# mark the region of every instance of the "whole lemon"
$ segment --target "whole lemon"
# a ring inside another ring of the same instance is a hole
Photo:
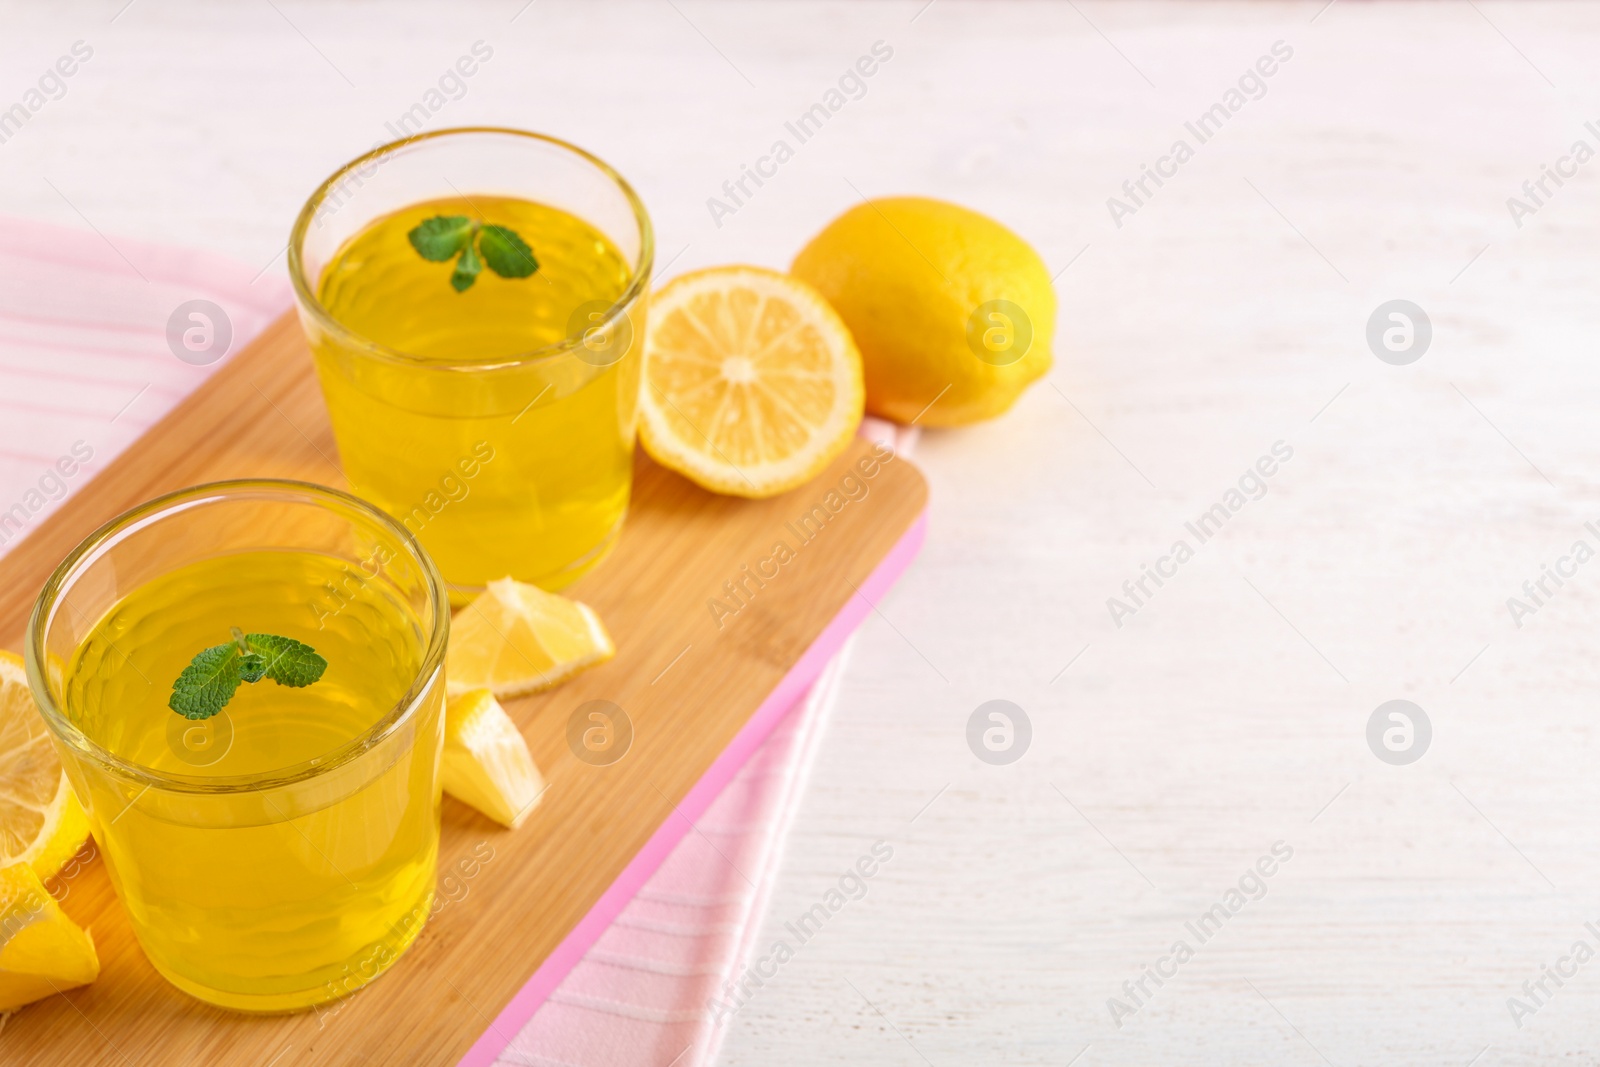
[[[892,197],[865,202],[835,219],[801,250],[790,271],[823,293],[852,332],[863,359],[867,411],[899,422],[941,426],[961,425],[993,417],[1006,411],[1028,385],[1049,371],[1056,310],[1055,295],[1045,263],[1025,241],[995,220],[955,204],[922,197]]]

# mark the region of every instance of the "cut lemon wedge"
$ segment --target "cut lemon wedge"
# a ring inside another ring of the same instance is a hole
[[[645,343],[645,384],[641,398],[641,441],[653,459],[715,492],[757,498],[780,494],[815,477],[848,445],[861,419],[865,400],[861,357],[843,320],[817,291],[791,276],[756,267],[734,266],[701,271],[678,277],[652,297]]]
[[[586,605],[508,578],[488,582],[487,590],[452,619],[446,663],[447,688],[451,698],[474,689],[489,689],[496,698],[505,699],[553,687],[581,670],[612,658],[616,649],[596,613]]]
[[[54,875],[81,847],[90,833],[86,816],[73,793],[28,686],[23,660],[10,652],[0,651],[0,868],[19,862],[28,864],[41,879]]]
[[[92,982],[99,976],[99,964],[90,934],[73,923],[45,889],[37,874],[28,864],[20,863],[0,869],[0,1012],[8,1012],[49,995]]]
[[[521,824],[536,805],[545,787],[523,736],[488,689],[474,689],[450,701],[446,713],[445,740],[441,768],[443,790],[501,824],[514,829]]]

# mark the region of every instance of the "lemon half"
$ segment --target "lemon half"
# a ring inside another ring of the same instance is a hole
[[[0,651],[0,867],[26,862],[41,879],[52,877],[78,851],[89,835],[88,821],[70,786],[48,732],[30,692],[22,659],[11,652]]]
[[[652,297],[645,347],[645,382],[641,398],[641,442],[652,458],[713,492],[757,498],[772,496],[798,486],[819,474],[850,442],[863,415],[864,394],[860,355],[845,323],[821,295],[794,277],[757,267],[735,266],[705,270],[678,277]]]

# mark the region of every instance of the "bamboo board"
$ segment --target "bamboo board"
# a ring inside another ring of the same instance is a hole
[[[0,1031],[0,1060],[9,1065],[111,1064],[237,1067],[486,1062],[554,984],[815,676],[833,647],[871,608],[919,543],[927,488],[916,468],[900,458],[881,464],[860,499],[827,496],[871,447],[859,441],[815,482],[770,501],[743,501],[707,493],[640,456],[629,521],[613,556],[569,591],[598,610],[620,648],[616,659],[551,692],[507,704],[550,785],[539,808],[519,830],[507,831],[447,796],[440,855],[442,906],[404,957],[379,980],[329,1007],[292,1016],[258,1017],[223,1012],[187,997],[161,979],[142,954],[98,859],[57,887],[66,913],[94,934],[103,970],[97,983],[25,1007]],[[0,646],[19,651],[31,603],[58,560],[102,522],[159,493],[205,481],[242,476],[288,477],[345,487],[309,356],[293,315],[285,315],[0,561]],[[618,763],[597,767],[576,759],[566,742],[566,720],[576,706],[597,698],[624,707],[634,724],[633,746]],[[707,602],[771,553],[778,539],[795,546],[794,556],[735,615],[714,616]],[[790,526],[819,505],[828,521],[803,545]]]

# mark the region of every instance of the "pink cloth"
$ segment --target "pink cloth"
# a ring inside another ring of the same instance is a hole
[[[495,1067],[697,1067],[713,1062],[732,1016],[725,987],[752,962],[769,893],[781,864],[782,849],[828,716],[834,704],[851,644],[845,643],[807,693],[712,804],[647,883],[500,1054]],[[869,417],[862,426],[863,436],[889,444],[904,456],[913,449],[919,432]]]
[[[146,244],[16,219],[0,219],[0,555],[10,548],[77,489],[254,337],[289,305],[289,286],[281,271],[254,279],[252,269],[205,253]],[[207,366],[178,359],[168,347],[168,323],[180,305],[193,300],[207,300],[223,309],[233,336],[226,354]]]
[[[0,556],[288,307],[290,288],[279,265],[261,273],[212,255],[13,219],[0,219]],[[847,645],[801,701],[496,1061],[506,1067],[696,1067],[713,1061],[729,1017],[714,1018],[713,1000],[750,959],[786,836],[842,672]],[[232,344],[216,362],[199,366],[175,356],[170,338],[194,323],[177,309],[195,299],[220,306],[232,330]],[[870,418],[862,432],[908,453],[917,434]]]
[[[664,1067],[711,1063],[729,1017],[714,1020],[708,1006],[749,957],[781,855],[781,849],[838,684],[847,650],[834,658],[798,708],[789,714],[625,909],[498,1058],[496,1067]]]

